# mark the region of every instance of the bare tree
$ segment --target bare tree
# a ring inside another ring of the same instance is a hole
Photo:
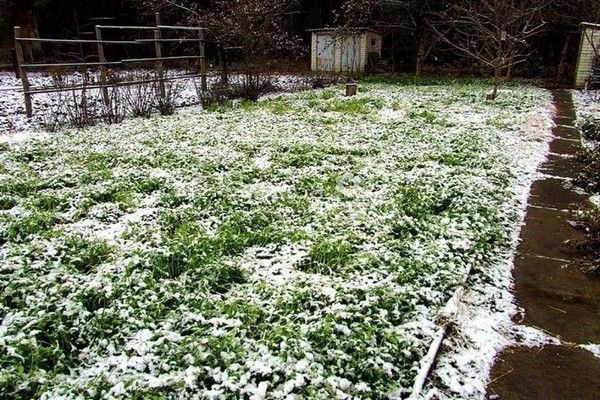
[[[429,26],[436,17],[438,12],[444,9],[447,1],[439,0],[346,0],[341,8],[344,16],[345,25],[353,27],[360,26],[372,26],[384,33],[398,32],[400,37],[408,35],[413,43],[415,66],[415,76],[422,76],[423,68],[426,60],[440,41],[438,35]]]
[[[473,59],[492,69],[494,74],[493,92],[487,97],[492,100],[497,97],[499,87],[508,72],[509,76],[514,66],[526,60],[530,53],[529,39],[540,33],[545,23],[541,13],[549,4],[549,0],[462,0],[452,4],[439,14],[441,22],[431,24],[432,29],[437,33],[438,37],[461,54]]]
[[[241,56],[242,66],[246,82],[253,85],[258,84],[259,76],[274,61],[293,50],[300,50],[300,38],[289,35],[288,23],[298,7],[299,0],[210,0],[204,1],[182,0],[146,0],[147,8],[153,11],[163,8],[169,8],[184,12],[187,22],[208,28],[208,38],[217,43],[220,50],[222,60],[227,58],[227,49],[235,49]]]

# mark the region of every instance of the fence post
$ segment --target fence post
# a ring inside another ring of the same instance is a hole
[[[207,92],[207,75],[206,66],[205,43],[205,36],[204,31],[202,28],[199,32],[199,46],[200,66],[201,82],[201,86],[202,92]]]
[[[108,106],[110,102],[107,84],[107,68],[106,64],[102,64],[100,67],[100,82],[103,99],[106,105]],[[102,41],[102,37],[101,28],[96,25],[95,29],[98,48],[98,55],[100,63],[106,63],[107,62],[104,51],[104,44]]]
[[[162,44],[160,41],[162,38],[161,31],[158,26],[161,25],[161,20],[160,13],[156,11],[155,15],[156,23],[157,28],[154,30],[155,48],[155,52],[157,60],[155,64],[156,71],[159,85],[160,97],[163,101],[166,97],[164,77],[164,67],[162,57]]]
[[[14,26],[15,46],[15,56],[17,69],[22,83],[24,95],[26,114],[28,118],[31,118],[33,113],[32,104],[29,81],[28,80],[27,73],[21,66],[24,62],[23,49],[21,44],[19,40],[21,37],[21,31],[19,26]]]

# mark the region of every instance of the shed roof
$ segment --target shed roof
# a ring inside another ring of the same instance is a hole
[[[318,33],[321,32],[331,32],[335,33],[338,32],[342,34],[346,32],[353,33],[371,32],[372,33],[381,34],[378,31],[370,27],[341,27],[333,28],[327,27],[329,28],[323,28],[307,29],[308,32]]]
[[[581,24],[580,22],[580,27],[583,28],[587,28],[600,29],[600,24],[586,22],[582,22]]]

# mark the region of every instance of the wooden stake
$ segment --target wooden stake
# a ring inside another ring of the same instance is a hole
[[[15,52],[17,69],[22,83],[24,95],[26,114],[28,118],[31,118],[33,113],[32,103],[29,83],[27,73],[21,66],[24,62],[23,49],[21,44],[19,40],[17,40],[21,38],[21,31],[19,26],[14,26],[15,44]]]
[[[100,82],[103,99],[106,105],[108,106],[110,101],[107,85],[107,67],[105,63],[107,62],[104,51],[104,44],[100,41],[102,41],[102,36],[101,29],[98,25],[95,28],[96,35],[96,39],[98,42],[98,52],[99,62],[103,64],[100,67]]]
[[[160,98],[164,100],[166,98],[166,94],[164,78],[164,67],[162,59],[162,46],[160,41],[161,39],[161,31],[159,27],[161,24],[161,20],[160,13],[156,11],[155,16],[156,24],[156,28],[154,31],[155,47],[155,51],[157,60],[155,64],[156,72],[159,84]]]
[[[346,96],[355,96],[357,93],[357,84],[355,83],[347,83],[346,86]]]

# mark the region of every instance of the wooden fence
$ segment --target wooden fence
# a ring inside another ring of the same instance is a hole
[[[161,25],[160,14],[156,12],[156,26],[137,26],[95,25],[95,39],[90,40],[78,39],[55,39],[22,37],[20,27],[16,26],[14,30],[15,42],[15,53],[18,73],[22,83],[27,117],[31,117],[33,113],[32,102],[32,94],[41,93],[58,92],[84,88],[101,89],[103,99],[106,104],[110,102],[108,88],[116,86],[158,83],[159,91],[161,98],[166,97],[165,82],[173,79],[201,77],[201,91],[207,91],[205,44],[205,34],[206,28],[185,26],[177,26]],[[95,45],[97,50],[97,61],[91,62],[86,61],[86,57],[82,57],[83,62],[49,63],[26,63],[23,50],[23,43],[51,43],[62,44],[67,43],[81,45]],[[100,69],[100,76],[99,83],[95,85],[75,86],[47,88],[31,88],[28,76],[28,71],[50,70],[60,68],[96,68]],[[153,63],[156,74],[156,79],[147,79],[116,83],[108,83],[108,67],[125,67],[142,63]],[[128,58],[108,62],[105,54],[106,45],[132,45],[136,46],[154,44],[154,57],[134,58]],[[171,60],[199,60],[199,74],[176,76],[165,76],[164,62]],[[146,39],[124,40],[103,40],[103,32],[108,30],[153,31],[153,37]],[[163,44],[168,42],[183,43],[198,43],[197,55],[188,55],[163,57]],[[184,37],[172,38],[163,38],[163,31],[184,31],[197,33],[197,38]]]

